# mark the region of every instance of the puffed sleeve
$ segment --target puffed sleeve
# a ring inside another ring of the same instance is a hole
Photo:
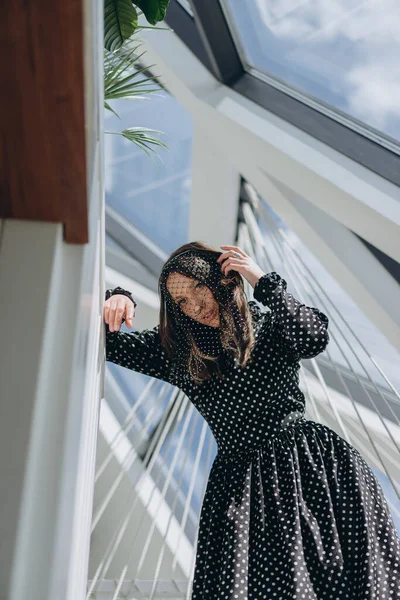
[[[146,329],[140,332],[125,333],[120,331],[110,332],[108,325],[104,322],[106,335],[106,360],[135,371],[163,380],[169,383],[173,383],[171,373],[171,364],[161,343],[158,326],[151,329]],[[120,288],[116,288],[113,290],[107,290],[106,295],[106,299],[115,294],[125,294],[135,303],[130,293]]]
[[[287,282],[275,272],[271,272],[262,276],[255,285],[253,295],[256,300],[271,310],[265,317],[265,326],[281,340],[287,349],[296,359],[311,358],[319,354],[325,350],[329,342],[328,326],[329,322],[328,317],[317,308],[309,307],[302,303],[287,291]]]

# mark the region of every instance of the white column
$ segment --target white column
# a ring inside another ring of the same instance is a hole
[[[102,138],[102,43],[103,13],[92,0],[85,0],[85,65],[87,168],[87,192],[89,216],[89,243],[84,245],[65,244],[62,224],[3,219],[0,230],[0,324],[2,348],[0,364],[0,506],[0,598],[12,600],[77,600],[85,597],[86,592],[93,495],[93,485],[100,402],[103,392],[104,345],[102,312],[104,287],[104,206]]]
[[[76,565],[85,572],[88,550],[92,484],[101,378],[100,319],[100,271],[99,236],[95,236],[88,246],[67,245],[63,242],[62,225],[12,220],[5,221],[0,254],[0,324],[3,350],[0,371],[1,416],[0,421],[0,471],[2,475],[0,526],[2,533],[0,573],[0,597],[14,600],[31,599],[69,598],[69,571]],[[78,546],[76,526],[79,521],[81,527]]]

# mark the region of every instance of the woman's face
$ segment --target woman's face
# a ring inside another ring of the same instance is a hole
[[[214,327],[219,327],[220,323],[219,312],[219,306],[211,291],[206,285],[195,279],[181,274],[173,272],[168,277],[166,284],[168,290],[173,299],[180,307],[184,314],[196,321]]]

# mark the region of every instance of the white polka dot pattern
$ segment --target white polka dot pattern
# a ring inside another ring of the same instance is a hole
[[[255,285],[254,298],[271,309],[264,312],[254,302],[250,302],[256,341],[251,360],[244,369],[234,363],[226,379],[212,378],[199,387],[187,380],[174,380],[170,365],[161,346],[157,328],[131,334],[107,332],[107,359],[129,368],[163,379],[181,387],[209,424],[219,448],[211,470],[201,512],[192,595],[192,600],[400,600],[400,543],[380,484],[359,452],[328,427],[304,418],[305,398],[299,387],[299,360],[323,352],[329,340],[327,317],[317,309],[305,306],[286,291],[286,282],[276,273],[268,273]]]
[[[289,352],[297,358],[310,358],[320,353],[327,345],[329,341],[328,326],[328,318],[316,308],[308,307],[301,303],[291,294],[286,291],[287,285],[286,281],[275,272],[271,272],[260,278],[254,289],[254,298],[271,309],[272,313],[271,318],[273,326],[277,329]]]

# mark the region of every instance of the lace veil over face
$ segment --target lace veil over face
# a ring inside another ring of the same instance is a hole
[[[231,362],[238,348],[238,342],[248,326],[247,321],[240,312],[234,297],[234,291],[238,284],[233,278],[225,277],[217,260],[221,253],[203,250],[186,250],[168,260],[163,267],[159,282],[161,300],[164,304],[164,313],[168,320],[172,320],[175,334],[173,358],[188,370],[190,358],[195,358],[195,372],[200,373],[207,360],[217,361],[221,371]],[[199,351],[193,353],[193,346]]]

